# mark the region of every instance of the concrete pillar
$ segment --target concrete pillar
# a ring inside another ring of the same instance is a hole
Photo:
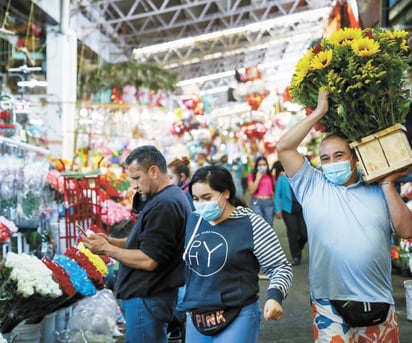
[[[75,140],[76,118],[76,103],[77,99],[76,95],[77,79],[77,38],[74,32],[68,29],[62,30],[58,27],[49,27],[47,34],[47,72],[48,88],[47,90],[49,103],[47,116],[49,129],[48,133],[49,147],[53,157],[59,157],[71,161],[73,157]]]

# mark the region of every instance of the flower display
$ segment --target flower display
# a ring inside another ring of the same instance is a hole
[[[9,252],[6,256],[6,263],[0,271],[0,332],[5,333],[10,332],[19,322],[25,319],[30,319],[37,318],[42,319],[50,310],[49,305],[60,301],[62,294],[59,284],[53,280],[51,271],[36,257],[31,255]]]
[[[102,257],[93,253],[88,249],[84,246],[83,242],[79,242],[78,247],[79,251],[86,255],[91,262],[102,275],[104,276],[108,274],[108,269],[106,264],[102,258]]]
[[[42,260],[45,265],[52,271],[52,276],[55,281],[58,282],[63,292],[69,297],[70,297],[76,294],[76,290],[73,285],[67,272],[59,264],[52,260],[46,257],[43,257]]]
[[[319,92],[326,89],[330,91],[329,100],[329,111],[320,119],[321,130],[330,133],[340,133],[344,135],[351,141],[358,140],[373,133],[397,124],[405,124],[410,104],[409,97],[409,90],[405,89],[404,73],[408,66],[408,47],[407,40],[408,32],[404,30],[389,30],[369,28],[365,29],[345,28],[334,33],[328,38],[323,39],[315,48],[311,48],[298,62],[295,67],[295,71],[290,87],[290,91],[293,101],[307,107],[307,115],[316,107]]]
[[[36,293],[45,296],[49,296],[56,298],[62,294],[59,284],[54,281],[52,277],[52,273],[35,255],[22,254],[18,254],[11,252],[7,253],[5,267],[10,269],[10,279],[15,281],[17,284],[17,292],[26,298]]]
[[[64,268],[69,275],[71,281],[75,288],[77,292],[84,296],[90,296],[96,294],[96,289],[92,282],[89,279],[86,271],[75,261],[70,258],[59,254],[54,255],[54,261]]]
[[[97,269],[94,264],[90,261],[88,257],[78,249],[74,247],[71,247],[65,251],[64,255],[76,261],[86,272],[89,278],[93,283],[97,290],[100,290],[104,288],[104,280],[103,276]]]

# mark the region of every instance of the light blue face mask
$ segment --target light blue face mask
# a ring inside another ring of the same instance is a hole
[[[217,219],[222,215],[223,211],[224,210],[219,207],[218,202],[222,194],[223,193],[221,193],[218,199],[214,201],[210,201],[204,202],[193,201],[193,204],[196,210],[204,220],[208,221],[212,221]]]
[[[341,185],[347,182],[351,176],[352,172],[350,164],[350,160],[344,160],[346,161],[341,161],[322,165],[322,169],[325,176],[329,181],[335,184]]]

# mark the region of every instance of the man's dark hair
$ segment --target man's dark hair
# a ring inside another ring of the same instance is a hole
[[[129,154],[125,160],[125,165],[128,166],[135,163],[146,172],[151,166],[156,165],[162,173],[167,173],[167,163],[165,158],[161,152],[154,146],[150,145],[144,145],[135,149]]]

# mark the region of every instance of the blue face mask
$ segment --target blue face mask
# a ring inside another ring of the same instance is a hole
[[[341,161],[333,163],[322,165],[322,169],[325,176],[329,181],[335,184],[341,185],[347,182],[351,176],[352,172],[350,164],[350,160],[344,160],[346,161]]]
[[[223,211],[224,210],[220,208],[218,204],[218,200],[219,200],[222,194],[221,193],[219,197],[217,200],[204,202],[193,201],[193,204],[196,210],[204,220],[208,221],[212,221],[217,219],[222,215]]]

